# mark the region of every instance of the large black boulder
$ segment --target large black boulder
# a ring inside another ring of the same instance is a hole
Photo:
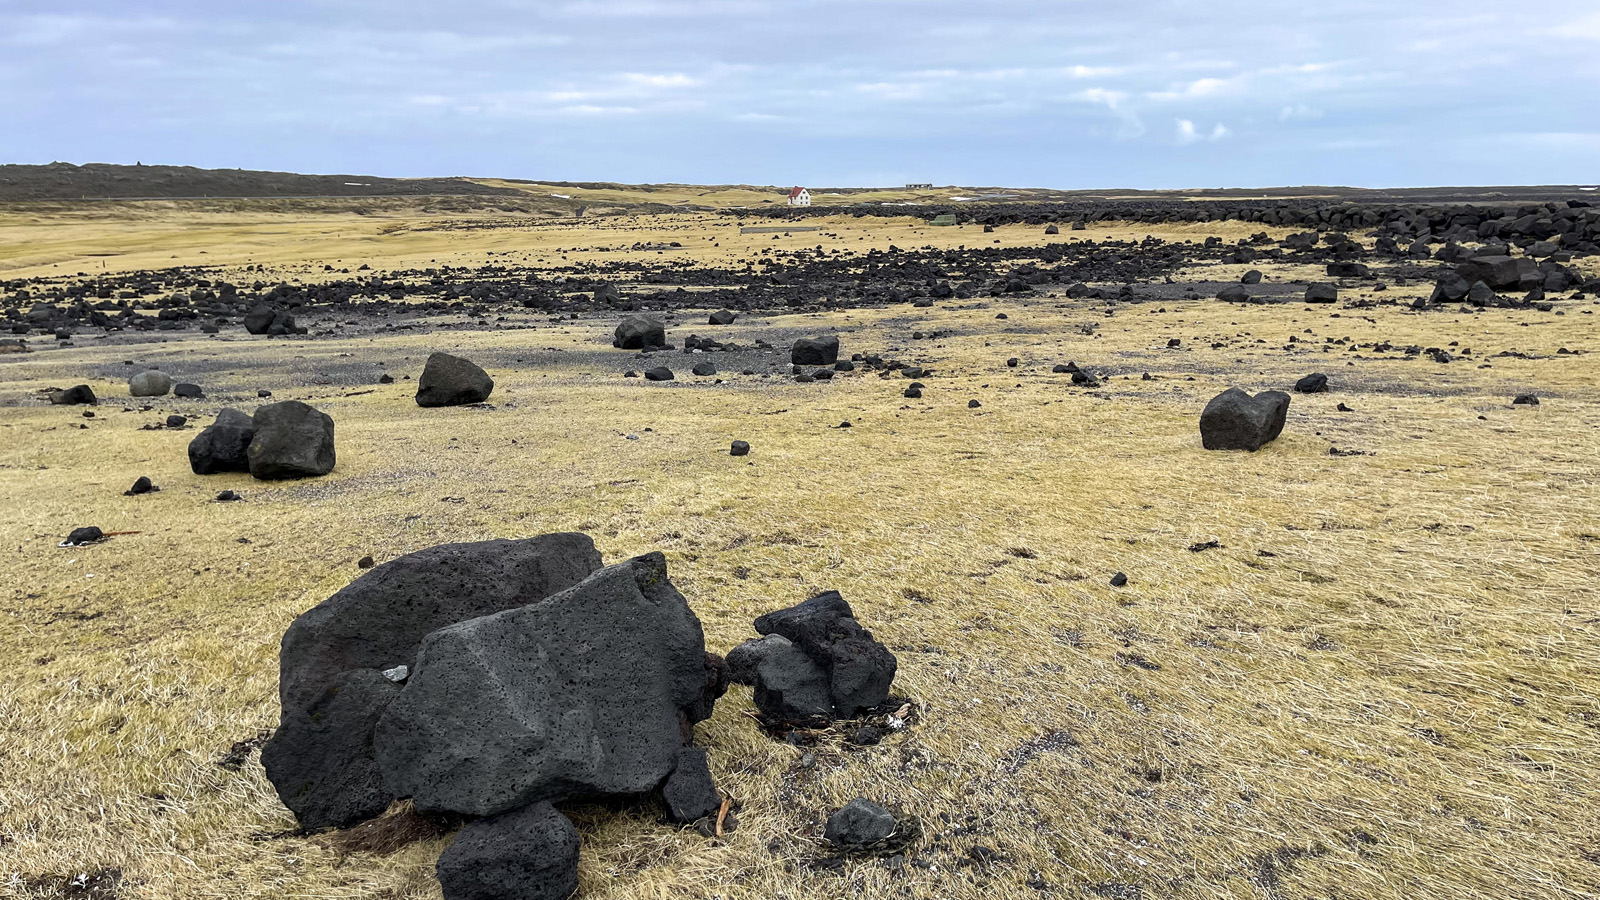
[[[402,689],[376,669],[363,668],[337,673],[308,705],[283,708],[279,727],[262,750],[262,763],[283,804],[293,811],[303,828],[345,827],[383,813],[394,798],[385,785],[373,753],[373,731],[382,713]]]
[[[244,316],[244,324],[248,333],[255,335],[283,335],[296,333],[297,329],[294,317],[286,311],[264,302],[256,305]]]
[[[250,470],[248,451],[254,436],[254,422],[251,416],[232,408],[223,408],[214,423],[201,431],[188,445],[188,455],[193,472],[201,476],[234,471],[245,472]]]
[[[483,369],[466,359],[436,351],[428,357],[418,384],[416,399],[417,406],[430,408],[465,405],[485,402],[494,388],[494,381]]]
[[[614,331],[613,347],[621,349],[643,349],[647,347],[662,346],[666,343],[664,327],[661,323],[651,318],[639,316],[631,316],[623,320]]]
[[[712,325],[725,326],[734,324],[737,317],[735,313],[730,310],[724,309],[709,314],[708,323]]]
[[[1327,283],[1314,283],[1308,286],[1304,296],[1305,302],[1315,304],[1336,302],[1338,298],[1338,290],[1335,285]]]
[[[1313,373],[1299,379],[1294,386],[1295,392],[1307,394],[1328,392],[1329,377],[1322,373]]]
[[[262,753],[268,776],[284,802],[307,828],[346,823],[381,811],[394,796],[384,785],[381,797],[373,789],[372,734],[378,718],[401,689],[379,686],[383,671],[414,663],[425,636],[448,625],[531,604],[580,582],[602,565],[600,555],[587,535],[560,533],[526,539],[440,545],[412,553],[375,567],[297,619],[288,628],[281,642],[279,690],[283,724]],[[315,727],[323,717],[333,720],[329,728]]]
[[[452,844],[438,858],[435,871],[446,900],[567,900],[576,892],[580,837],[570,821],[548,803],[538,803],[500,815],[474,821],[461,828]]]
[[[699,620],[668,579],[664,556],[654,553],[600,570],[573,587],[530,605],[441,628],[424,639],[406,687],[378,722],[374,747],[387,784],[396,796],[411,796],[419,809],[489,816],[541,801],[654,791],[673,770],[694,720],[709,714],[710,665]]]
[[[795,341],[791,349],[791,364],[796,365],[833,365],[837,360],[840,342],[838,338],[833,336],[814,339],[801,338]]]
[[[97,398],[93,391],[88,385],[81,384],[71,388],[52,392],[49,396],[50,402],[55,405],[97,405]]]
[[[755,665],[753,699],[759,709],[768,716],[783,722],[799,722],[814,718],[832,719],[835,713],[827,672],[805,652],[790,641],[760,656]]]
[[[1537,271],[1537,264],[1527,258],[1515,258],[1503,255],[1473,257],[1457,266],[1457,274],[1468,283],[1482,281],[1495,290],[1517,288],[1525,274]]]
[[[1268,391],[1254,396],[1235,388],[1230,388],[1212,399],[1203,410],[1200,420],[1200,429],[1204,448],[1208,450],[1242,450],[1255,451],[1281,434],[1290,400],[1289,394],[1278,391]]]
[[[253,418],[254,434],[247,451],[249,470],[254,477],[263,481],[323,476],[332,471],[336,461],[334,442],[334,423],[331,417],[300,401],[285,401],[258,407]]]

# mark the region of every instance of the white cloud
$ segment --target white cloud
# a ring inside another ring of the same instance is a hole
[[[1203,133],[1198,130],[1192,120],[1179,118],[1176,122],[1177,142],[1182,145],[1188,145],[1203,142],[1214,142],[1222,140],[1230,136],[1232,132],[1223,123],[1217,123],[1209,133]]]

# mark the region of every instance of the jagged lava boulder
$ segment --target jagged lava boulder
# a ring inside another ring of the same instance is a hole
[[[804,338],[796,340],[791,347],[791,364],[796,365],[833,365],[837,360],[840,344],[839,340],[835,335],[822,338],[812,339]]]
[[[759,656],[755,666],[755,699],[758,706],[771,717],[789,722],[815,716],[852,717],[876,708],[886,700],[897,669],[896,657],[859,624],[847,602],[835,590],[818,595],[793,607],[762,616],[755,621],[755,630],[765,636],[778,635],[790,642],[788,648],[769,641],[765,649],[753,651]]]
[[[641,316],[631,316],[620,322],[614,332],[613,347],[620,349],[643,349],[647,347],[665,346],[666,342],[664,326],[656,320]]]
[[[322,476],[332,471],[336,461],[334,441],[334,423],[331,417],[300,401],[285,401],[259,407],[253,417],[254,434],[247,452],[250,471],[253,477],[263,480],[278,480]]]
[[[385,781],[396,796],[411,796],[419,810],[493,815],[537,802],[592,796],[640,794],[654,790],[672,773],[694,722],[710,713],[709,691],[721,682],[712,672],[699,621],[668,579],[663,555],[656,552],[599,570],[575,586],[536,603],[443,628],[425,637],[406,687],[378,722],[374,746]]]
[[[474,404],[486,401],[494,387],[494,381],[481,367],[463,358],[436,351],[427,360],[418,383],[416,402],[420,407],[431,408]]]
[[[280,652],[281,724],[261,755],[267,774],[281,798],[307,829],[348,825],[381,813],[395,797],[384,783],[371,746],[377,720],[402,689],[381,674],[399,665],[414,666],[418,650],[427,634],[453,624],[534,603],[582,581],[602,565],[591,538],[577,533],[557,533],[526,539],[440,545],[397,558],[372,569],[294,621],[283,636]]]
[[[254,436],[254,422],[251,416],[235,408],[223,408],[214,423],[201,431],[188,445],[188,455],[193,472],[201,476],[233,471],[246,472],[250,469],[248,451]]]
[[[286,311],[263,302],[252,308],[243,319],[247,332],[253,335],[269,335],[278,336],[296,333],[297,327],[294,317]]]
[[[1204,448],[1208,450],[1247,450],[1252,452],[1281,435],[1290,401],[1289,395],[1280,391],[1267,391],[1254,396],[1235,388],[1230,388],[1212,399],[1203,410],[1200,420],[1200,429]]]

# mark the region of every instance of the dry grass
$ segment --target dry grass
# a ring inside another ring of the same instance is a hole
[[[122,898],[434,898],[431,864],[448,837],[393,846],[295,835],[252,753],[237,770],[217,765],[234,745],[276,725],[276,642],[291,619],[355,577],[360,556],[388,559],[435,543],[576,529],[593,534],[609,561],[660,548],[719,651],[749,636],[754,615],[836,587],[901,658],[898,689],[921,705],[920,723],[870,749],[827,736],[808,752],[768,740],[747,716],[749,692],[736,687],[699,731],[721,785],[743,804],[738,831],[718,842],[659,824],[660,809],[571,809],[583,835],[582,895],[595,898],[1384,897],[1576,898],[1600,893],[1600,659],[1595,571],[1600,549],[1600,335],[1585,303],[1564,316],[1508,311],[1466,315],[1173,303],[1118,308],[1041,299],[744,320],[728,331],[742,342],[790,328],[840,329],[847,351],[881,351],[936,368],[923,401],[902,400],[903,379],[856,376],[813,385],[732,376],[726,384],[642,384],[570,350],[605,348],[606,321],[488,332],[286,342],[198,339],[31,354],[0,367],[0,402],[136,360],[204,375],[211,402],[168,401],[134,413],[119,380],[87,378],[107,402],[87,421],[75,410],[22,403],[0,409],[0,894],[64,896],[56,876],[120,869]],[[324,480],[275,485],[188,473],[183,447],[195,432],[139,430],[170,410],[207,416],[229,397],[248,408],[258,387],[315,403],[338,421],[339,468]],[[1199,407],[1222,386],[1281,387],[1318,368],[1332,375],[1337,393],[1295,399],[1285,437],[1255,455],[1202,452],[1194,424]],[[418,410],[404,382],[368,390],[308,383],[336,365],[415,374],[429,349],[522,357],[496,367],[495,409]],[[819,870],[819,826],[826,811],[859,794],[895,801],[923,817],[927,835],[903,869],[878,860]],[[1473,358],[1446,365],[1323,351],[1325,338],[1473,347]],[[1116,376],[1091,395],[1048,371],[1068,359]],[[54,544],[79,524],[139,533],[73,551]],[[833,223],[895,241],[909,223]],[[477,251],[537,231],[469,232]],[[134,499],[120,493],[142,473],[164,490]],[[1533,388],[1546,399],[1539,409],[1510,409],[1510,396]],[[753,443],[748,460],[725,455],[733,437]],[[245,503],[208,502],[223,487],[243,491]],[[918,244],[954,239],[946,229],[920,229]],[[950,332],[938,341],[909,341],[911,328]],[[261,249],[288,258],[316,244]],[[1485,359],[1504,349],[1542,357]],[[619,219],[612,241],[636,240]]]

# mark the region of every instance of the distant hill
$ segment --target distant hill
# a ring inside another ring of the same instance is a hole
[[[354,175],[312,175],[236,169],[202,169],[184,166],[87,164],[82,166],[59,162],[46,165],[0,165],[0,201],[55,201],[89,199],[157,199],[309,197],[383,197],[437,195],[518,196],[521,191],[485,185],[462,178],[393,179]]]

